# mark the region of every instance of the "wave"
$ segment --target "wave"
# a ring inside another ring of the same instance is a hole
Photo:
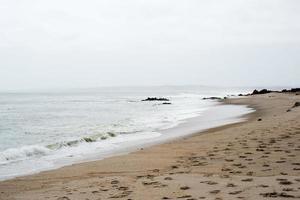
[[[34,157],[40,157],[48,155],[52,152],[58,150],[62,148],[66,148],[71,147],[78,146],[83,143],[91,143],[103,140],[105,140],[111,137],[116,137],[117,134],[116,134],[112,132],[108,132],[104,134],[99,134],[87,137],[85,137],[75,140],[64,141],[44,146],[38,145],[29,145],[18,148],[13,148],[7,149],[1,152],[0,153],[0,165],[1,165],[24,160]]]
[[[50,149],[43,146],[35,145],[27,145],[29,146],[24,146],[20,148],[11,148],[0,152],[0,164],[6,164],[11,162],[23,160],[29,158],[27,157],[39,156],[43,156],[48,154],[52,151]]]
[[[58,149],[65,147],[70,147],[77,146],[81,143],[91,143],[99,141],[108,139],[109,138],[116,137],[117,135],[117,134],[112,132],[108,132],[104,134],[102,133],[84,137],[79,139],[74,140],[64,141],[57,143],[49,145],[47,145],[47,148],[55,150]]]

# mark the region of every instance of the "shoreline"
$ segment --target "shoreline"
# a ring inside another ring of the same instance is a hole
[[[292,112],[286,112],[295,101],[299,101],[300,97],[290,94],[268,94],[238,99],[225,99],[224,104],[249,105],[257,111],[246,115],[249,119],[246,121],[214,128],[165,143],[149,147],[139,151],[98,161],[94,161],[65,167],[59,169],[0,182],[0,199],[55,199],[59,200],[66,199],[108,199],[112,198],[123,199],[174,199],[178,198],[189,199],[214,199],[221,198],[230,199],[234,198],[245,199],[265,199],[265,196],[272,195],[284,199],[288,194],[292,199],[300,196],[299,192],[300,184],[298,167],[300,155],[299,137],[300,133],[299,108],[294,108]],[[280,183],[285,180],[286,186]]]
[[[114,149],[102,149],[98,152],[90,153],[85,155],[85,158],[78,159],[74,159],[71,157],[65,157],[65,159],[60,159],[60,161],[53,161],[52,166],[40,168],[39,167],[31,168],[27,172],[19,171],[18,174],[13,174],[0,177],[0,181],[10,180],[15,178],[33,175],[43,172],[55,170],[65,167],[89,162],[98,161],[117,156],[126,155],[139,150],[177,140],[214,128],[237,123],[244,121],[247,119],[246,115],[255,111],[255,110],[245,105],[228,105],[223,102],[213,100],[209,109],[206,109],[198,116],[182,120],[178,125],[168,128],[155,131],[145,139],[146,136],[140,135],[141,133],[135,136],[134,134],[130,137],[135,137],[134,140],[130,139],[128,142],[123,141],[120,145],[117,141],[122,140],[122,138],[114,138],[110,141],[104,141],[114,145]],[[98,143],[104,145],[107,143]],[[5,173],[1,173],[2,176]]]

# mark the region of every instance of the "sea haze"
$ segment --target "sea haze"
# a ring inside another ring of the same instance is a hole
[[[134,87],[67,90],[58,92],[0,93],[0,179],[6,179],[21,175],[33,173],[91,159],[100,159],[118,153],[126,152],[130,149],[148,144],[182,136],[200,129],[204,129],[223,124],[235,122],[238,117],[251,111],[251,109],[241,106],[233,108],[219,109],[216,102],[202,100],[203,97],[212,96],[226,96],[226,94],[238,94],[242,89],[225,90],[221,88],[203,87],[194,87]],[[164,97],[170,99],[170,104],[166,105],[158,101],[140,101],[148,97]],[[185,126],[196,128],[185,132],[184,125],[193,119],[194,126]]]

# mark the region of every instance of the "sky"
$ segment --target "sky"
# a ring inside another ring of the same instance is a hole
[[[283,86],[300,87],[300,0],[135,0],[87,0],[83,1],[75,0],[0,0],[0,90],[22,90],[31,89],[115,86],[174,85],[252,86]]]

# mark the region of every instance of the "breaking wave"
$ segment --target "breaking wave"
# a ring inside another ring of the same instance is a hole
[[[62,141],[62,142],[57,143],[44,146],[36,145],[32,145],[24,146],[20,148],[13,148],[7,149],[1,152],[0,153],[0,163],[1,165],[24,160],[33,157],[41,157],[47,155],[52,152],[58,150],[62,148],[66,148],[71,147],[78,146],[83,143],[91,143],[103,140],[105,140],[111,137],[116,137],[116,134],[111,132],[107,132],[109,133],[95,135],[87,137],[84,137],[77,140]]]
[[[43,146],[35,145],[30,145],[28,146],[24,146],[20,148],[11,148],[4,151],[0,152],[0,164],[5,164],[16,161],[24,160],[28,158],[29,157],[38,156],[42,156],[47,155],[51,151],[50,149]]]

